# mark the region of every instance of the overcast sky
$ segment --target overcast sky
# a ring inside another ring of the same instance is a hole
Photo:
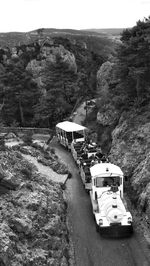
[[[139,19],[142,20],[146,17],[150,16],[150,0],[0,0],[0,7],[1,11],[0,18],[0,32],[17,31],[29,31],[34,30],[40,28],[63,28],[78,29],[101,28],[122,28],[133,27]]]

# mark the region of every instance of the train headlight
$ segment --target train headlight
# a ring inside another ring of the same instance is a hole
[[[132,222],[132,218],[130,217],[128,217],[128,223],[131,224]]]
[[[103,225],[103,220],[101,219],[99,219],[99,226]]]

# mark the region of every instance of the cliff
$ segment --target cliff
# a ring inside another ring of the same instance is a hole
[[[97,77],[98,79],[98,86],[97,88],[99,96],[99,100],[97,100],[97,117],[96,121],[97,125],[97,139],[102,147],[104,152],[108,155],[111,162],[120,166],[123,171],[126,178],[125,187],[127,193],[133,205],[133,209],[137,211],[140,217],[140,219],[146,222],[147,228],[149,228],[150,214],[150,162],[149,158],[150,140],[149,136],[150,128],[150,106],[147,100],[141,102],[134,99],[125,98],[125,93],[120,90],[121,86],[122,86],[119,80],[114,76],[115,64],[107,62],[99,69]],[[105,68],[107,65],[107,74]]]

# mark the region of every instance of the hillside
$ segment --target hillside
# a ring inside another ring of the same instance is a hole
[[[110,39],[110,35],[102,32],[98,32],[94,30],[80,30],[66,29],[45,28],[41,29],[38,29],[33,31],[27,32],[16,32],[0,33],[0,46],[3,47],[10,47],[19,46],[24,44],[28,44],[35,41],[47,38],[59,37],[68,38],[73,41],[73,40],[80,41],[84,41],[87,43],[87,47],[93,51],[97,53],[98,51],[98,54],[103,47],[104,46],[108,46],[106,47],[106,51],[107,53],[107,49],[114,52],[114,45],[116,45],[117,44],[111,42]]]
[[[58,120],[62,120],[69,115],[79,99],[80,102],[85,96],[94,98],[96,91],[96,76],[99,68],[103,62],[115,55],[115,50],[117,43],[106,35],[92,32],[66,29],[62,30],[58,29],[37,29],[37,30],[25,33],[18,32],[4,33],[0,34],[0,43],[1,47],[0,52],[0,96],[2,107],[1,118],[1,122],[8,126],[14,123],[23,126],[50,127],[54,126]]]
[[[125,28],[104,28],[100,29],[87,29],[87,32],[93,32],[101,34],[105,34],[115,36],[120,35],[124,29]]]

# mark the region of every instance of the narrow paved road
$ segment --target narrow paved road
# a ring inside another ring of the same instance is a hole
[[[89,195],[85,191],[82,184],[80,177],[78,173],[78,169],[71,155],[62,147],[58,143],[53,143],[52,146],[54,147],[57,154],[68,166],[70,171],[72,172],[72,178],[67,181],[67,186],[66,190],[68,202],[68,216],[72,241],[74,245],[76,266],[142,266],[146,266],[150,265],[150,257],[147,250],[143,246],[138,234],[134,234],[131,238],[121,239],[106,239],[101,237],[99,233],[96,232],[95,223],[93,218],[90,200]]]
[[[86,116],[85,103],[84,101],[76,110],[76,113],[74,117],[73,118],[73,122],[77,123],[82,125],[82,123],[85,119]]]

